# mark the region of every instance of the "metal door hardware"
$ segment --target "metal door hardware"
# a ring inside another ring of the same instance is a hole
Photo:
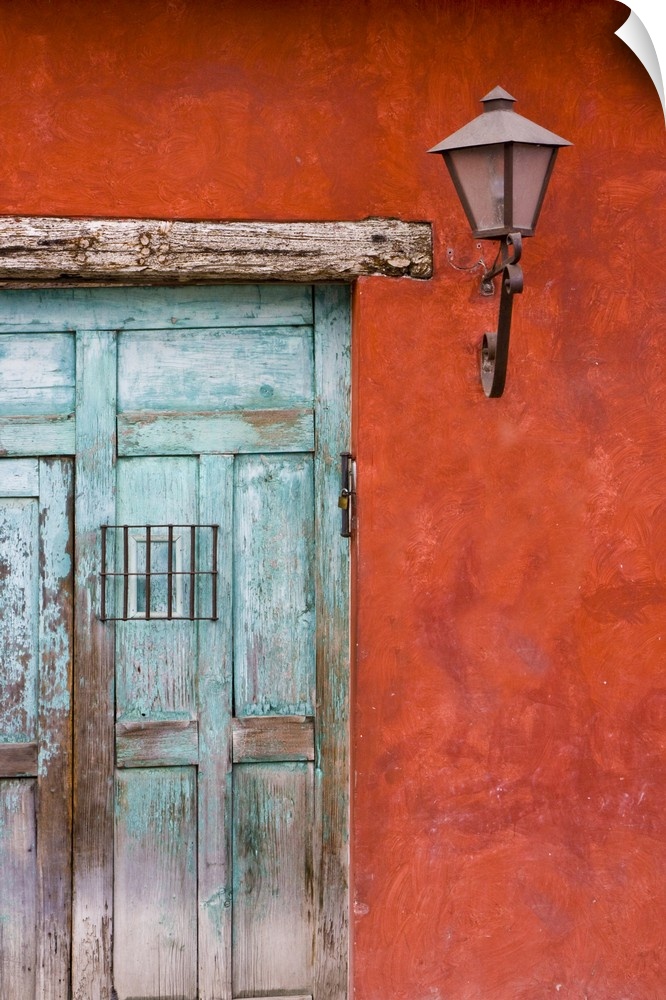
[[[341,455],[341,491],[338,501],[338,505],[341,511],[341,537],[351,538],[355,514],[355,461],[352,454],[344,451]]]
[[[219,525],[169,525],[110,525],[101,527],[101,587],[100,620],[217,620],[218,542]]]

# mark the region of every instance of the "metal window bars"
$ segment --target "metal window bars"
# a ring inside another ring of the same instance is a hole
[[[100,617],[101,621],[156,620],[217,620],[218,558],[219,525],[168,524],[160,525],[125,525],[101,525],[101,560]]]

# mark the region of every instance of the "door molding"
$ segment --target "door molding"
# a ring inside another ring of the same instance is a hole
[[[128,284],[132,285],[242,281],[350,282],[362,276],[430,278],[433,270],[432,230],[430,222],[377,218],[355,221],[304,222],[214,221],[0,216],[0,287],[65,286],[100,284]]]

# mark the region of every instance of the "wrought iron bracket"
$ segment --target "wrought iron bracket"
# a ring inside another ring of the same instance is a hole
[[[498,275],[502,275],[498,324],[497,333],[488,332],[484,335],[481,348],[480,375],[485,394],[488,398],[497,398],[503,394],[506,379],[513,300],[513,295],[523,292],[523,272],[518,263],[522,252],[522,238],[520,233],[511,233],[501,239],[499,251],[494,265],[483,274],[481,286],[482,293],[488,295],[493,293],[493,279]]]

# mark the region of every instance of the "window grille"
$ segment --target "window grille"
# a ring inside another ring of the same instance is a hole
[[[101,587],[100,620],[170,620],[217,620],[218,540],[219,525],[168,524],[164,525],[107,525],[101,527]]]

